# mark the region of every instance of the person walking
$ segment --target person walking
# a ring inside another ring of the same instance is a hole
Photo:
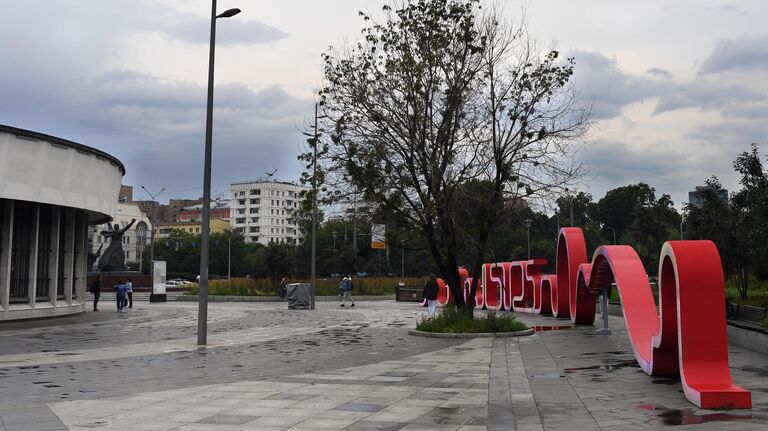
[[[423,291],[423,296],[427,301],[428,309],[428,313],[429,319],[435,318],[436,311],[437,299],[439,290],[439,286],[437,282],[437,278],[435,274],[430,274],[426,281]]]
[[[287,294],[287,286],[288,282],[287,278],[283,277],[280,282],[279,289],[279,295],[282,300],[286,300]]]
[[[346,303],[348,297],[353,308],[355,305],[354,299],[352,297],[351,292],[353,288],[351,277],[344,277],[340,285],[340,289],[342,293],[342,303],[339,305],[344,308]]]
[[[132,308],[133,306],[133,302],[132,298],[133,294],[133,288],[132,279],[128,278],[127,281],[126,285],[127,289],[126,289],[128,308]]]
[[[121,312],[125,306],[126,302],[126,297],[127,287],[121,279],[115,286],[116,297],[117,309],[118,312]]]
[[[96,277],[89,287],[89,292],[91,292],[93,296],[93,311],[96,312],[100,311],[98,308],[98,302],[100,298],[101,287],[100,284],[101,280],[100,279],[100,275],[97,275]]]

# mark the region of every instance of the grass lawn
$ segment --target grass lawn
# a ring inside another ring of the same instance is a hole
[[[267,279],[233,278],[229,284],[226,280],[209,280],[209,295],[242,296],[271,296],[278,295],[279,284]],[[387,295],[394,294],[398,283],[400,279],[396,277],[367,277],[363,278],[353,278],[353,295]],[[332,278],[317,278],[317,296],[331,296],[338,295],[340,279]],[[423,285],[424,280],[420,278],[407,278],[403,281],[409,286],[418,286]],[[288,283],[308,283],[310,280],[300,279],[289,279]],[[198,286],[194,285],[186,294],[194,295],[198,294]]]

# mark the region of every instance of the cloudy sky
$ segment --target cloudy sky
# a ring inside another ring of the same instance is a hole
[[[555,43],[560,51],[576,58],[575,83],[582,97],[592,102],[595,124],[581,156],[589,173],[581,188],[600,198],[609,188],[640,181],[649,182],[657,191],[671,194],[677,205],[687,199],[687,191],[715,173],[732,190],[739,180],[732,170],[732,161],[754,141],[768,152],[768,2],[761,0],[726,1],[510,0],[504,2],[506,16],[515,20],[524,6],[531,35],[545,45]],[[127,169],[125,184],[168,190],[160,198],[201,196],[210,0],[28,0],[2,3],[0,33],[0,123],[47,133],[105,150],[123,161]],[[356,39],[362,24],[357,11],[377,12],[383,0],[284,0],[280,1],[220,0],[219,11],[238,6],[244,13],[218,23],[217,41],[213,192],[225,194],[231,181],[256,178],[276,169],[278,179],[297,181],[302,166],[295,159],[304,141],[299,131],[307,123],[313,108],[312,94],[321,84],[320,54],[331,45],[337,46]]]

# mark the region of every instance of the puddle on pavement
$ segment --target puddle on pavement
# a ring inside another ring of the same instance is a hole
[[[597,365],[593,365],[581,367],[565,368],[563,371],[566,373],[571,374],[576,373],[580,371],[612,371],[629,367],[637,367],[637,362],[634,360],[629,360],[627,361],[623,361],[606,364]]]
[[[534,325],[534,331],[537,333],[542,332],[555,331],[572,329],[574,325]]]
[[[697,414],[692,410],[688,409],[669,409],[649,403],[639,403],[632,406],[636,408],[649,411],[658,412],[655,416],[660,420],[663,425],[670,426],[675,426],[701,424],[711,422],[715,422],[739,420],[749,420],[753,418],[753,415],[749,414],[719,413]]]

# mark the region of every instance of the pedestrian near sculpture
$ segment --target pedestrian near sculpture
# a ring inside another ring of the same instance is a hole
[[[132,279],[128,278],[126,283],[126,287],[127,287],[126,291],[128,304],[128,308],[132,308],[133,306],[133,302],[132,298],[133,294],[133,286]]]
[[[439,290],[439,286],[437,282],[437,278],[435,274],[430,274],[424,286],[423,293],[424,300],[426,299],[428,307],[428,315],[430,319],[434,318],[436,313],[437,298]]]
[[[352,297],[351,292],[353,288],[351,277],[344,277],[339,286],[342,294],[342,302],[339,306],[344,307],[348,298],[349,299],[353,308],[355,305],[354,299]]]
[[[93,296],[93,311],[95,312],[99,311],[98,307],[98,303],[100,296],[101,288],[100,284],[101,280],[100,279],[100,275],[97,275],[96,277],[89,287],[89,291]]]
[[[116,299],[117,311],[120,312],[123,310],[126,304],[126,299],[127,287],[125,283],[121,280],[115,285]]]

